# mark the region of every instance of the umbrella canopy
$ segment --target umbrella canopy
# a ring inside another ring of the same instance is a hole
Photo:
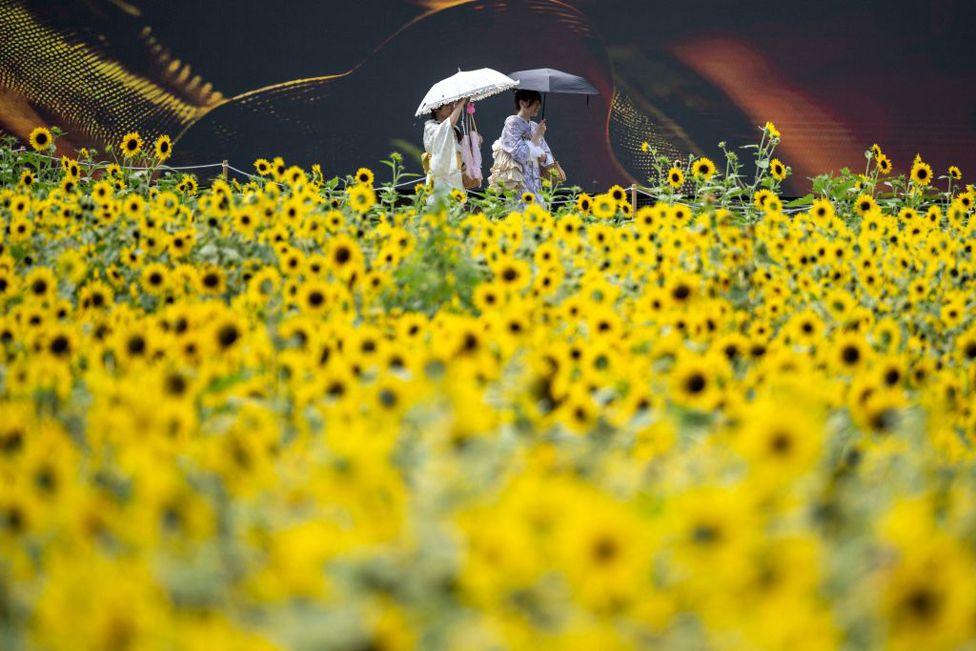
[[[440,81],[433,85],[426,95],[416,111],[415,116],[419,117],[436,108],[464,98],[469,98],[473,101],[480,100],[516,87],[519,82],[495,70],[488,68],[483,68],[478,70],[460,71],[450,77]]]
[[[509,74],[511,78],[519,81],[519,89],[538,91],[544,93],[557,93],[595,95],[599,94],[598,90],[584,78],[554,69],[548,68],[539,68],[514,72]]]

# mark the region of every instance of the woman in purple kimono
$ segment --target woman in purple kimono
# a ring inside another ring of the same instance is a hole
[[[540,166],[549,165],[555,162],[551,151],[545,140],[547,126],[544,119],[538,123],[532,120],[538,113],[541,107],[541,95],[538,91],[519,90],[515,91],[515,106],[517,113],[507,118],[500,138],[492,144],[493,163],[489,180],[489,186],[515,191],[521,194],[528,192],[534,195],[536,203],[542,204]]]

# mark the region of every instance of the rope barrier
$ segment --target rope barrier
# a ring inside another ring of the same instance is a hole
[[[243,171],[227,163],[227,169],[228,169],[244,176],[250,179],[263,179],[258,175],[254,175]]]
[[[143,171],[155,170],[178,171],[194,169],[203,169],[223,166],[223,163],[213,163],[209,164],[200,164],[180,166],[172,166],[161,164],[153,167],[139,166],[125,166],[125,169]],[[112,163],[99,163],[84,161],[74,161],[81,165],[93,169],[105,169]],[[54,161],[60,161],[60,158],[37,152],[32,152],[34,155]],[[13,153],[27,152],[26,148],[22,147],[15,150],[9,150]]]
[[[414,185],[421,182],[422,176],[416,179],[405,181],[402,183],[393,186],[393,189],[398,189],[398,188],[413,184]]]
[[[223,167],[247,178],[273,182],[258,175],[249,173],[239,169],[225,162],[175,166],[161,164],[155,167],[135,166],[124,166],[126,170],[149,171],[171,171],[176,172],[188,170],[207,169],[219,167]],[[634,195],[639,194],[654,200],[659,200],[660,196],[638,186],[632,186],[631,190]],[[82,161],[74,161],[91,169],[106,169],[110,164]],[[419,175],[418,178],[405,181],[393,186],[392,189],[397,189],[422,182],[424,177]],[[806,210],[809,206],[797,206],[783,209],[784,214],[794,214]],[[54,161],[60,161],[60,158],[37,152],[30,152],[34,155]],[[563,200],[554,200],[549,202],[550,205],[561,205],[574,202],[568,198]],[[470,190],[466,190],[467,194],[482,198],[485,194]],[[28,152],[26,146],[15,149],[8,150],[12,153]]]
[[[781,211],[786,214],[794,214],[806,210],[809,206],[795,206],[797,207],[785,208]],[[655,200],[659,200],[660,197],[642,188],[637,187],[636,192]],[[698,205],[704,206],[704,204],[698,204],[692,203],[693,206]]]

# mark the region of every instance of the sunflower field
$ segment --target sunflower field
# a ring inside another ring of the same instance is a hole
[[[738,152],[720,144],[724,159],[667,160],[645,146],[657,172],[640,190],[654,199],[636,207],[630,189],[616,186],[597,196],[548,188],[549,210],[525,197],[401,194],[366,168],[340,178],[262,158],[249,179],[203,178],[164,166],[174,142],[128,133],[115,150],[60,155],[57,129],[38,127],[24,148],[7,138],[0,152],[0,648],[86,651],[168,650],[635,649],[976,649],[976,343],[973,191],[955,166],[940,174],[919,157],[899,176],[878,145],[865,152],[865,170],[814,177],[809,196],[784,202],[778,188],[792,170],[774,155],[781,134],[766,123],[759,144]],[[397,155],[386,162],[396,182],[408,178]]]

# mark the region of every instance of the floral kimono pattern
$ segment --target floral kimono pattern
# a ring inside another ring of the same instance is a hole
[[[539,157],[545,154],[545,164],[553,164],[553,157],[550,149],[544,138],[538,146],[530,140],[538,125],[535,121],[528,121],[517,115],[512,115],[506,119],[501,136],[492,146],[494,162],[489,180],[490,184],[521,192],[529,192],[535,195],[537,202],[542,203]]]

